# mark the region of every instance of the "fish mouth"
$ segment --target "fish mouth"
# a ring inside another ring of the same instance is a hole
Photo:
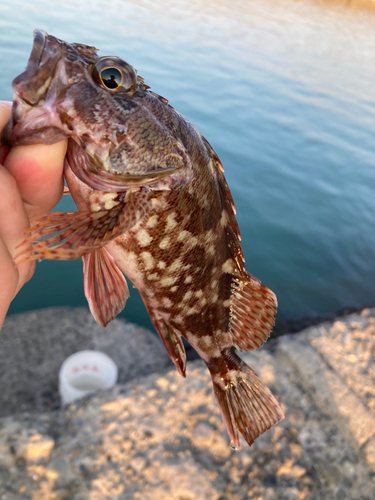
[[[20,97],[23,101],[32,106],[37,105],[47,90],[46,86],[43,81],[47,75],[47,68],[49,71],[56,66],[57,58],[60,54],[52,53],[49,49],[48,59],[43,67],[41,65],[42,57],[43,57],[46,45],[47,33],[42,30],[36,29],[33,33],[34,38],[31,52],[25,71],[15,78],[11,84],[16,95]]]
[[[44,31],[39,29],[35,29],[33,33],[34,38],[32,50],[27,64],[27,68],[33,68],[38,69],[44,50],[47,33]],[[15,79],[15,83],[16,81],[18,79]]]
[[[56,116],[52,116],[49,107],[44,105],[44,100],[50,88],[51,83],[62,54],[62,42],[54,37],[50,36],[43,30],[37,29],[33,33],[34,38],[31,53],[25,71],[16,77],[12,83],[14,94],[12,114],[4,128],[1,137],[2,144],[9,146],[43,143],[48,144],[53,144],[60,141],[69,135],[63,126],[60,119]]]

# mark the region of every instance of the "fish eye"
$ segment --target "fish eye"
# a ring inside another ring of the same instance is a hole
[[[122,76],[121,72],[117,68],[113,67],[112,68],[108,68],[104,69],[100,72],[100,79],[104,86],[111,90],[114,90],[118,89],[121,85],[123,79]]]
[[[130,65],[124,61],[116,57],[110,57],[106,57],[98,58],[95,63],[91,68],[90,71],[94,81],[100,86],[113,92],[125,92],[128,94],[134,92],[136,88],[137,76],[135,69]]]

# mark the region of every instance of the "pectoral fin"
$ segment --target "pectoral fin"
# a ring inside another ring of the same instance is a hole
[[[129,292],[125,278],[111,256],[104,247],[83,256],[84,272],[84,289],[85,295],[88,301],[90,310],[94,318],[100,325],[104,327],[118,315],[122,311],[129,296]]]
[[[243,278],[235,278],[232,287],[231,308],[230,331],[233,342],[240,351],[245,351],[259,348],[267,340],[274,325],[277,308],[277,300],[275,294],[258,280],[247,272]]]
[[[109,210],[103,210],[96,212],[83,211],[72,213],[52,213],[39,219],[26,233],[26,238],[20,246],[25,248],[19,252],[15,258],[17,263],[38,259],[61,260],[73,260],[101,247],[121,234],[130,229],[147,213],[149,206],[146,197],[133,195],[126,203],[119,203]]]

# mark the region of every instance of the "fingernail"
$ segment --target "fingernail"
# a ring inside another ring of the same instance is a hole
[[[3,106],[10,107],[12,106],[12,102],[10,101],[4,101],[0,100],[0,105]]]

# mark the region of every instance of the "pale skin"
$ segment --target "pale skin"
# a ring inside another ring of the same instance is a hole
[[[16,265],[13,259],[19,250],[15,248],[24,240],[24,231],[29,228],[33,220],[49,213],[61,198],[63,191],[63,163],[66,150],[66,140],[50,146],[38,145],[19,146],[8,148],[0,144],[0,329],[2,325],[10,304],[24,284],[30,280],[35,270],[35,262],[26,262]],[[9,118],[11,113],[11,102],[0,101],[0,133]]]

